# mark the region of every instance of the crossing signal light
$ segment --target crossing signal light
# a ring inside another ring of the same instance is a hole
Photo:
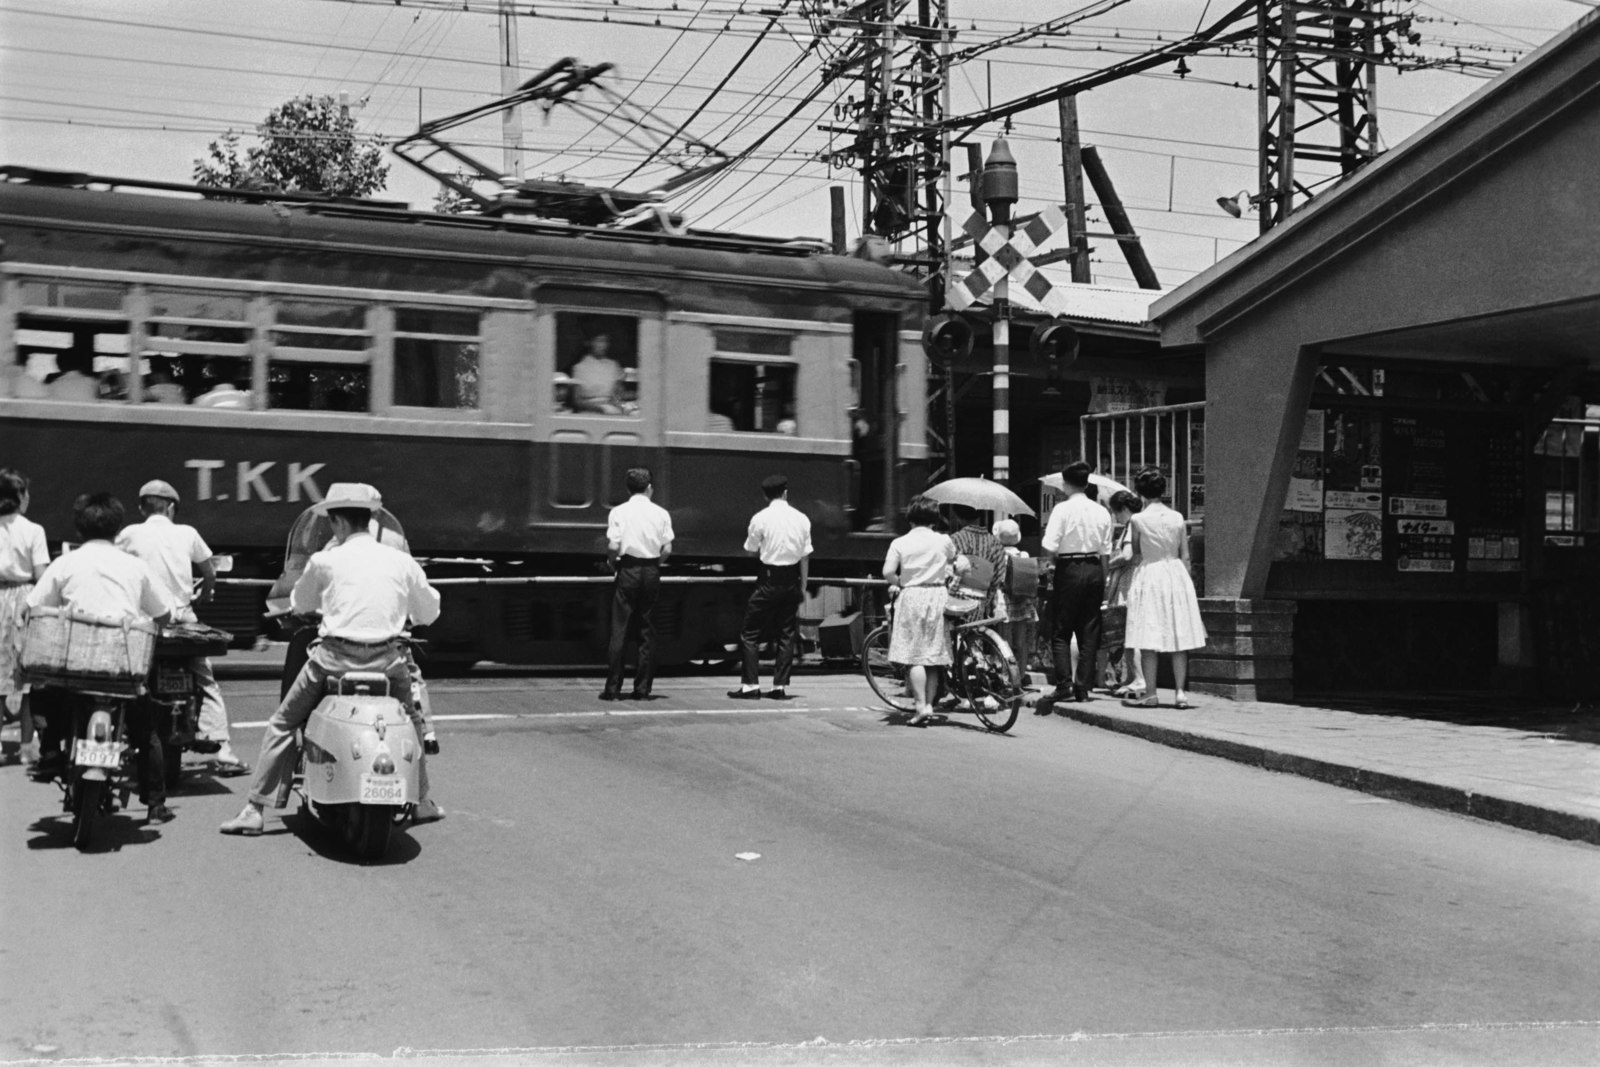
[[[1035,327],[1030,338],[1029,347],[1033,355],[1057,367],[1064,367],[1074,362],[1078,355],[1080,340],[1078,333],[1072,326],[1059,320],[1048,320]]]
[[[930,360],[940,364],[947,364],[971,354],[974,343],[974,331],[972,325],[961,316],[952,314],[941,314],[931,317],[925,327],[922,341],[924,349]]]

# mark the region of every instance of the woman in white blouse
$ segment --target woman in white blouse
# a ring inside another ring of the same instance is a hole
[[[21,740],[25,761],[33,754],[33,724],[28,709],[28,687],[21,678],[21,651],[27,595],[50,562],[44,529],[25,517],[29,499],[29,480],[16,470],[0,469],[0,703],[9,718],[14,713],[21,721]]]
[[[923,495],[913,499],[908,510],[909,532],[890,543],[882,573],[896,596],[890,640],[889,660],[907,667],[908,680],[917,711],[908,724],[922,726],[932,718],[932,701],[937,697],[943,668],[952,663],[951,639],[945,617],[948,578],[965,569],[951,538],[937,530],[940,519],[939,505]]]

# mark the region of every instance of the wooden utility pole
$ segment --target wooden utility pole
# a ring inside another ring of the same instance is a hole
[[[1075,95],[1067,95],[1058,100],[1062,163],[1069,237],[1071,276],[1074,283],[1092,282],[1086,226],[1086,209],[1081,144]]]
[[[1154,269],[1147,256],[1096,148],[1089,146],[1081,149],[1081,158],[1084,171],[1139,287],[1146,289],[1161,289]]]

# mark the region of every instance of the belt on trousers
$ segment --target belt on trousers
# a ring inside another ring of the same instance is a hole
[[[762,564],[762,574],[766,576],[789,577],[798,577],[802,567],[798,564],[780,565]]]
[[[1057,558],[1064,561],[1078,561],[1099,560],[1101,557],[1099,553],[1073,553],[1069,554],[1059,554]]]
[[[324,635],[321,639],[325,642],[330,641],[354,648],[373,649],[394,647],[402,639],[398,636],[374,642],[359,641],[334,635]]]
[[[5,590],[19,588],[31,587],[34,583],[26,581],[0,581],[0,590]]]
[[[620,556],[618,562],[618,567],[655,566],[660,566],[660,561],[659,557],[653,558],[645,558],[626,556]]]

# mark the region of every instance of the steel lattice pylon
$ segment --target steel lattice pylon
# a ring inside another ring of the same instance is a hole
[[[926,280],[930,312],[941,309],[947,282],[949,238],[946,205],[949,188],[949,134],[943,124],[948,110],[948,54],[951,37],[947,0],[861,0],[857,2],[819,3],[807,10],[819,39],[828,41],[834,31],[848,30],[824,64],[827,74],[849,73],[860,88],[835,108],[835,122],[819,127],[834,138],[827,158],[833,165],[858,171],[862,179],[862,234],[887,241],[895,263]],[[949,372],[938,373],[930,380],[928,420],[932,470],[937,477],[947,473],[954,441],[954,407]]]
[[[1397,26],[1397,16],[1383,12],[1386,0],[1263,0],[1258,10],[1257,39],[1259,131],[1259,193],[1256,199],[1262,233],[1281,222],[1313,195],[1295,167],[1301,161],[1337,164],[1341,176],[1352,172],[1379,155],[1376,102],[1376,75],[1381,37]]]

